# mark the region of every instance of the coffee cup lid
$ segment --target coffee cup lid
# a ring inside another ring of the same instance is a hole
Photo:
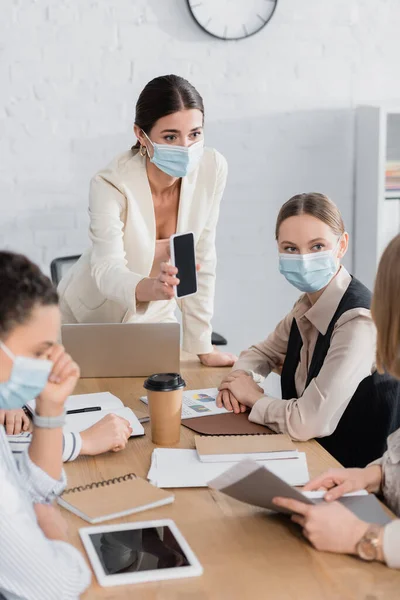
[[[147,378],[144,384],[144,388],[153,391],[158,391],[163,392],[179,390],[184,388],[187,385],[179,373],[160,373],[158,374],[154,374]]]

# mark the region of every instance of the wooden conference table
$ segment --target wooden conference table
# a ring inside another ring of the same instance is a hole
[[[117,599],[139,598],[143,600],[233,600],[262,599],[285,600],[293,599],[322,600],[387,600],[400,598],[400,573],[379,564],[367,564],[354,557],[317,552],[303,538],[299,528],[282,516],[267,514],[263,511],[243,504],[208,489],[175,489],[175,500],[173,504],[108,522],[112,523],[169,518],[174,520],[203,565],[204,573],[201,577],[128,586],[101,588],[93,575],[92,585],[81,599]],[[150,437],[150,426],[145,424],[146,437],[131,439],[125,451],[94,457],[80,457],[73,463],[65,464],[69,486],[75,486],[132,472],[146,478],[153,448]],[[143,378],[104,379],[81,379],[75,393],[111,391],[140,416],[146,415],[147,409],[138,399],[143,393]],[[216,387],[227,370],[202,367],[196,358],[184,357],[181,370],[189,389]],[[297,444],[299,449],[306,452],[311,477],[339,464],[316,441]],[[69,525],[72,543],[85,554],[77,530],[88,524],[62,508]],[[194,448],[194,432],[182,426],[180,448]]]

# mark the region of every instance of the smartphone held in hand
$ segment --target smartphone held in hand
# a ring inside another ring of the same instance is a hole
[[[177,298],[183,298],[197,293],[197,277],[194,238],[192,231],[184,234],[176,234],[170,237],[170,246],[171,262],[178,270],[177,276],[181,282],[175,289],[175,294]]]

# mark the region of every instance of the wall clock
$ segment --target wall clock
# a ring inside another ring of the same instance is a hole
[[[191,14],[198,25],[206,32],[214,37],[225,40],[239,40],[250,36],[258,32],[267,24],[274,14],[278,0],[187,0],[188,6]]]

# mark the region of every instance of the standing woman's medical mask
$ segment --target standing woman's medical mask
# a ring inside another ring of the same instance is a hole
[[[336,253],[340,240],[340,238],[337,245],[333,250],[306,254],[298,254],[294,255],[282,253],[279,256],[279,270],[291,284],[301,291],[307,293],[311,293],[319,291],[325,287],[330,281],[337,271],[338,267]]]
[[[48,360],[43,360],[20,356],[16,356],[0,341],[0,347],[13,361],[13,365],[9,380],[5,382],[0,383],[0,409],[10,410],[20,408],[30,401],[36,398],[43,390],[47,383],[48,379],[53,367],[53,363]]]
[[[151,162],[157,166],[161,170],[167,174],[174,177],[184,177],[193,171],[198,165],[203,155],[204,147],[204,140],[201,140],[187,147],[167,144],[159,144],[151,141],[145,132],[143,132],[149,142],[152,144],[154,152],[152,157],[149,157]]]

